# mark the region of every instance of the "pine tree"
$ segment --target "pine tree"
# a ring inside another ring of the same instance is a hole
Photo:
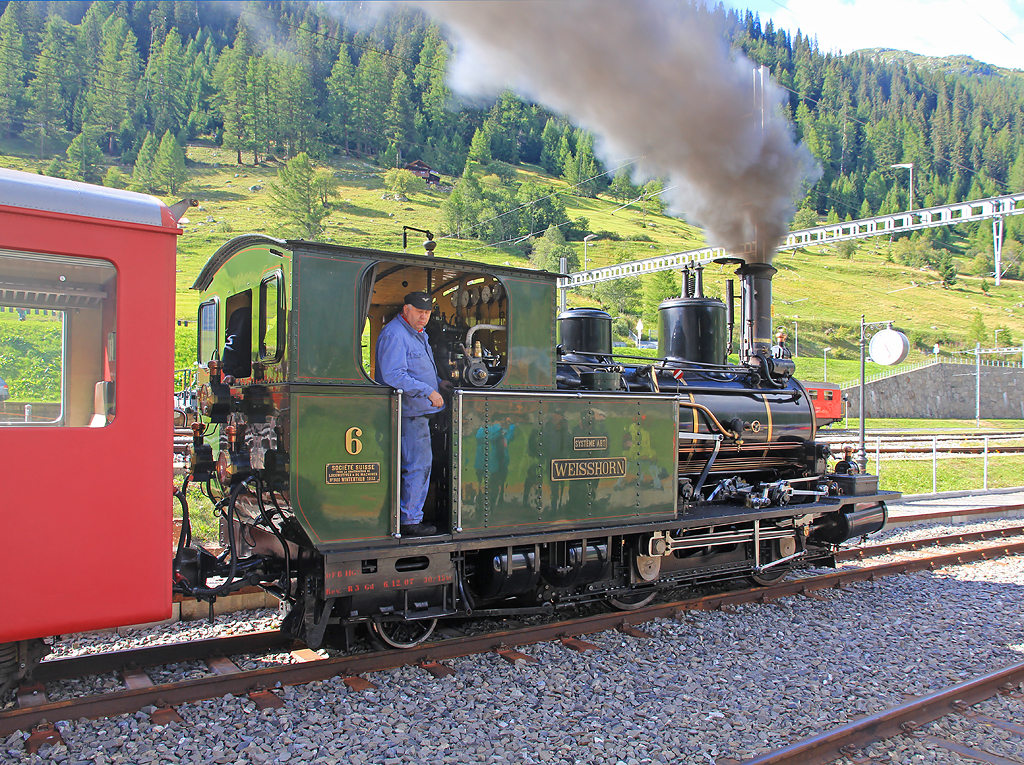
[[[248,34],[245,26],[240,24],[239,33],[232,48],[224,52],[219,59],[214,71],[213,81],[215,90],[214,109],[223,121],[223,147],[236,152],[237,164],[242,164],[242,151],[248,151],[253,145],[252,130],[246,116],[246,94],[247,90],[246,73],[250,50]]]
[[[579,258],[571,246],[566,243],[562,230],[558,225],[550,224],[542,238],[536,243],[530,256],[532,263],[536,268],[556,273],[561,272],[560,262],[562,257],[566,258],[568,271],[575,271],[579,269]]]
[[[391,87],[381,54],[375,50],[364,53],[357,68],[355,77],[357,110],[355,116],[359,139],[359,155],[373,152],[380,148],[384,130],[384,118],[391,96]]]
[[[136,37],[122,17],[113,14],[103,25],[102,52],[98,65],[98,73],[88,95],[88,109],[92,123],[102,128],[108,137],[108,152],[114,153],[115,138],[119,132],[122,124],[133,112],[136,101],[136,90],[142,69],[139,55],[136,48]]]
[[[414,140],[413,133],[414,129],[411,100],[410,102],[411,91],[408,78],[403,71],[398,71],[392,84],[391,97],[385,116],[386,135],[389,141],[398,148],[399,161],[397,166],[401,166],[401,149]]]
[[[317,173],[308,155],[304,152],[297,155],[279,170],[277,181],[269,183],[270,205],[284,220],[284,228],[298,231],[300,235],[308,239],[314,239],[323,232],[322,222],[329,212],[321,197],[321,189],[317,182]]]
[[[250,147],[253,154],[253,165],[259,165],[261,153],[269,153],[270,143],[274,135],[278,133],[279,124],[275,85],[280,81],[270,56],[260,56],[252,55],[247,61],[245,79],[244,119],[251,138]]]
[[[57,128],[64,120],[72,93],[73,77],[65,57],[68,51],[74,51],[74,30],[63,18],[52,16],[47,20],[46,29],[37,63],[35,74],[28,87],[28,100],[30,104],[29,119],[32,131],[38,131],[40,146],[40,159],[44,156],[44,146],[45,138],[53,135]]]
[[[189,112],[186,85],[186,63],[180,37],[175,29],[171,29],[165,36],[161,45],[151,55],[144,77],[145,101],[150,117],[150,123],[157,134],[170,130],[175,133],[179,132],[186,123]]]
[[[274,102],[277,108],[277,129],[273,133],[279,141],[287,142],[289,157],[299,153],[312,151],[317,140],[316,117],[316,94],[307,64],[295,56],[282,56],[276,64],[274,80],[278,83],[278,90]]]
[[[980,343],[984,344],[987,341],[989,334],[980,310],[976,308],[968,329],[968,337],[971,343]]]
[[[468,158],[484,165],[492,161],[490,145],[490,137],[485,128],[481,127],[476,130],[473,136],[469,152]]]
[[[943,287],[947,289],[956,283],[957,270],[951,253],[946,249],[939,257],[937,265],[937,270],[942,280]]]
[[[153,183],[156,188],[175,194],[187,178],[184,151],[168,129],[163,135],[156,153],[153,171]]]
[[[549,118],[546,123],[541,136],[542,146],[540,165],[550,174],[554,175],[559,173],[559,150],[562,132],[555,118]]]
[[[91,183],[97,183],[101,180],[98,167],[102,154],[97,144],[98,132],[97,128],[87,128],[73,139],[66,152],[67,160],[63,166],[63,171],[66,178]]]
[[[10,137],[13,123],[19,112],[19,105],[24,96],[24,81],[27,69],[25,36],[19,31],[17,16],[19,3],[9,3],[0,18],[0,127],[6,136]]]
[[[131,190],[148,192],[154,190],[154,174],[157,150],[160,144],[152,132],[148,131],[136,158],[130,186]]]
[[[354,71],[349,55],[348,46],[343,44],[340,49],[338,58],[333,67],[327,83],[328,97],[328,109],[333,137],[341,142],[342,151],[347,153],[352,135],[352,125],[356,107]]]
[[[108,168],[102,182],[104,186],[110,188],[123,189],[127,188],[127,179],[124,173],[118,168],[113,166]]]
[[[470,236],[475,230],[482,206],[480,200],[479,188],[470,174],[460,179],[451,192],[441,205],[442,227],[444,232],[458,239]]]
[[[610,189],[615,200],[621,203],[634,199],[637,195],[638,191],[631,181],[628,167],[620,167],[615,174]]]

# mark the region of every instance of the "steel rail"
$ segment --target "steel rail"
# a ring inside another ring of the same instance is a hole
[[[897,511],[891,511],[887,522],[890,526],[894,522],[905,524],[909,522],[922,522],[946,519],[953,516],[958,517],[981,515],[987,516],[1002,513],[1016,512],[1024,510],[1024,504],[1011,504],[977,508],[958,509],[953,508],[926,513],[901,513]]]
[[[959,446],[940,446],[935,449],[928,447],[912,447],[886,446],[870,450],[882,454],[930,454],[934,453],[941,454],[985,454],[985,447]],[[987,450],[990,455],[1013,454],[1024,452],[1024,445],[1006,446],[990,445]]]
[[[934,546],[946,546],[988,540],[988,539],[1024,535],[1024,526],[1011,526],[1002,528],[924,538],[899,542],[892,542],[846,549],[842,549],[834,555],[836,561],[859,560],[900,551],[915,551]]]
[[[764,755],[743,761],[743,765],[821,765],[842,757],[852,749],[860,749],[879,740],[888,739],[924,724],[959,711],[963,705],[973,705],[994,695],[1007,685],[1014,685],[1024,680],[1024,663],[1019,663],[981,676],[890,708],[874,713]]]
[[[150,704],[163,707],[213,698],[227,694],[244,695],[280,685],[296,685],[343,676],[347,677],[406,666],[428,664],[512,647],[573,638],[614,629],[626,630],[656,618],[677,618],[689,611],[716,610],[743,604],[768,602],[774,599],[797,595],[808,595],[817,590],[841,588],[845,584],[874,580],[894,575],[989,559],[1003,555],[1024,553],[1023,543],[988,546],[972,550],[869,567],[848,569],[761,587],[641,608],[634,611],[601,614],[572,620],[505,631],[445,640],[408,649],[353,655],[244,671],[54,702],[0,712],[0,737],[47,722],[70,719],[104,717],[134,712]]]
[[[44,660],[33,670],[32,681],[43,683],[90,675],[118,672],[133,667],[145,667],[170,664],[188,661],[202,661],[211,657],[269,652],[275,649],[290,650],[303,646],[277,630],[186,642],[176,642],[133,649]]]

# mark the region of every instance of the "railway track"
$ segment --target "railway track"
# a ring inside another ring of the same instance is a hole
[[[327,658],[287,639],[275,631],[45,661],[35,673],[33,686],[20,688],[17,707],[0,712],[0,737],[18,730],[32,730],[25,746],[31,751],[60,739],[54,722],[71,719],[106,717],[151,708],[155,724],[178,719],[174,706],[224,696],[247,696],[259,709],[285,704],[273,691],[275,687],[308,683],[341,677],[346,685],[358,691],[376,687],[363,674],[414,665],[438,677],[454,673],[442,662],[469,655],[493,652],[510,662],[535,660],[516,648],[555,640],[569,650],[584,651],[597,648],[582,637],[614,629],[641,639],[648,635],[638,626],[657,618],[678,618],[693,610],[728,610],[745,603],[763,603],[789,596],[821,597],[820,592],[838,589],[847,584],[900,574],[1024,553],[1024,542],[1017,541],[872,566],[847,568],[821,575],[796,578],[769,586],[702,596],[644,607],[631,612],[614,612],[484,634],[454,637],[409,649],[364,653]],[[110,672],[120,674],[125,688],[105,693],[55,701],[47,699],[45,683]],[[1024,526],[987,533],[949,535],[910,543],[880,545],[843,552],[843,560],[943,544],[959,544],[1024,531]],[[204,660],[211,675],[156,685],[144,671],[146,667]],[[290,652],[291,663],[244,670],[226,657],[271,652]]]
[[[888,740],[900,736],[916,737],[924,743],[930,751],[953,753],[969,760],[989,763],[993,765],[1020,765],[1021,760],[1008,758],[970,746],[947,737],[934,735],[925,730],[925,725],[947,716],[959,715],[978,724],[1001,729],[1024,737],[1024,726],[1014,722],[973,711],[971,707],[1002,692],[1024,703],[1024,695],[1013,689],[1024,681],[1024,663],[1018,663],[883,710],[807,738],[761,756],[743,761],[743,765],[821,765],[845,757],[857,765],[871,765],[884,761],[864,755],[863,750],[875,742]],[[720,760],[720,765],[738,763],[734,760]]]

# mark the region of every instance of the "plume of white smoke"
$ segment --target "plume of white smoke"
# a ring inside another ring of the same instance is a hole
[[[791,218],[794,195],[816,170],[811,154],[794,142],[789,126],[777,110],[782,92],[765,78],[763,105],[755,90],[756,66],[740,55],[733,56],[707,13],[662,0],[437,0],[419,5],[446,25],[458,44],[451,80],[453,88],[468,95],[494,94],[508,88],[567,116],[596,135],[596,150],[610,168],[627,156],[644,156],[634,167],[634,178],[668,177],[670,189],[665,194],[671,209],[705,228],[711,243],[739,253],[748,242],[757,242],[756,252],[746,259],[767,261]]]

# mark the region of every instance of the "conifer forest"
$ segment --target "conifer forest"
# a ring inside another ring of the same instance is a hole
[[[175,194],[186,179],[184,145],[198,140],[229,149],[239,163],[257,164],[269,155],[286,160],[303,153],[313,158],[337,155],[365,158],[385,169],[421,159],[441,174],[458,180],[471,159],[498,175],[527,163],[566,180],[577,195],[634,198],[646,190],[634,188],[624,169],[603,167],[593,152],[593,138],[558,115],[507,92],[490,105],[461,102],[445,81],[452,50],[442,28],[413,6],[394,5],[384,14],[358,3],[145,1],[135,2],[10,2],[0,4],[0,138],[30,140],[51,174],[166,194]],[[714,16],[732,46],[765,67],[790,96],[785,107],[795,132],[820,162],[821,175],[802,200],[795,200],[796,223],[854,218],[905,209],[909,201],[908,174],[890,166],[914,162],[916,207],[1024,190],[1024,73],[994,68],[966,58],[926,59],[889,51],[824,54],[811,39],[719,5],[699,11]],[[521,231],[543,231],[560,216],[557,202],[535,183],[484,189],[470,177],[456,183],[443,217],[449,234],[505,242]],[[1008,238],[1024,240],[1020,218],[1009,218]],[[570,227],[562,232],[570,241],[585,234]],[[527,212],[495,217],[529,203]],[[656,205],[657,181],[646,196]]]

